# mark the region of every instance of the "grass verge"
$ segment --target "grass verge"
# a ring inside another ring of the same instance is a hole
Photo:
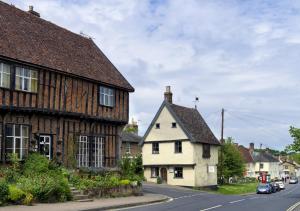
[[[227,184],[219,186],[218,185],[218,190],[216,192],[221,194],[230,195],[245,194],[250,193],[254,193],[256,192],[256,188],[258,184],[256,183],[244,183],[242,184]]]

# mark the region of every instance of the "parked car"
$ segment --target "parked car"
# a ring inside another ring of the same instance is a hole
[[[272,192],[272,188],[270,184],[268,183],[264,184],[259,184],[257,188],[257,194],[264,193],[271,194]]]
[[[284,183],[281,181],[277,181],[274,183],[278,184],[281,190],[285,189]]]
[[[296,177],[291,177],[289,183],[290,184],[297,184],[298,182],[298,178]]]
[[[274,193],[278,190],[277,189],[274,184],[275,183],[267,183],[270,185],[272,193]]]
[[[272,183],[272,184],[274,187],[276,191],[276,192],[281,190],[279,184],[275,182]]]

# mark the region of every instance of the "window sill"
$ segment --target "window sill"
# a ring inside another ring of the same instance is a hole
[[[174,152],[174,154],[182,154],[182,152]]]
[[[20,92],[32,94],[36,94],[37,96],[38,92],[35,92],[23,90],[16,89],[12,89],[12,91]]]
[[[159,152],[152,152],[152,154],[159,154]]]
[[[185,179],[182,177],[173,177],[173,179]]]

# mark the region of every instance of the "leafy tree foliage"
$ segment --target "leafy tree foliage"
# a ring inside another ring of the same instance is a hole
[[[292,152],[300,152],[300,129],[298,128],[294,128],[296,127],[291,126],[289,130],[291,136],[294,140],[292,144],[288,145],[286,148],[287,151]]]
[[[230,177],[236,177],[243,176],[244,170],[245,170],[244,161],[238,149],[234,143],[232,138],[230,137],[226,139],[224,145],[223,143],[219,152],[218,176],[219,177],[224,176],[223,177],[227,182]]]

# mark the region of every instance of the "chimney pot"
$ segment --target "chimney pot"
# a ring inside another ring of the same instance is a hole
[[[164,99],[168,102],[172,104],[172,96],[171,87],[170,86],[166,86],[166,90],[164,94]]]
[[[254,152],[254,143],[250,143],[249,145],[249,149],[250,153]]]
[[[38,12],[34,11],[34,7],[31,5],[30,4],[28,12],[38,17],[40,17],[40,14]]]

